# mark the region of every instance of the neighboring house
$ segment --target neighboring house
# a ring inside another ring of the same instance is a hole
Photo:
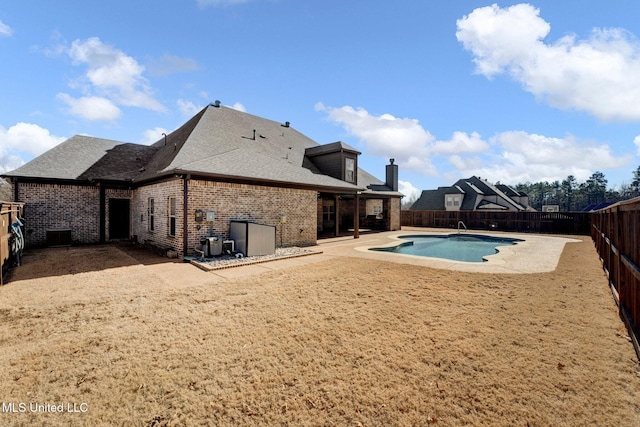
[[[397,165],[387,165],[387,180],[382,182],[358,167],[358,151],[341,142],[320,145],[292,128],[287,121],[283,124],[224,107],[217,102],[206,107],[178,129],[149,146],[83,136],[74,136],[14,171],[3,174],[11,183],[12,200],[25,202],[25,232],[27,245],[51,244],[65,236],[75,243],[94,243],[133,238],[166,249],[173,249],[181,256],[192,254],[203,237],[213,234],[228,239],[230,220],[243,220],[277,227],[277,246],[314,245],[320,231],[333,235],[351,229],[356,238],[361,223],[367,225],[367,215],[375,210],[378,227],[387,230],[400,229],[400,206],[402,194],[398,192]]]
[[[486,180],[473,176],[467,179],[458,180],[452,187],[440,187],[435,190],[424,190],[418,200],[411,206],[409,210],[432,210],[465,211],[533,211],[534,209],[529,206],[528,196],[506,185],[490,183]]]

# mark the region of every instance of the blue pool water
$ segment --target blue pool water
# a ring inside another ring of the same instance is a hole
[[[467,234],[452,234],[448,235],[417,235],[399,236],[407,241],[396,246],[383,248],[372,248],[369,250],[389,252],[447,259],[459,261],[474,262],[486,262],[485,256],[491,255],[499,252],[497,246],[503,246],[514,245],[524,240],[509,238]]]

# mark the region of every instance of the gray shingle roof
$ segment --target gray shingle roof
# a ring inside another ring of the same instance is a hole
[[[24,165],[10,172],[5,173],[6,176],[63,179],[77,179],[111,150],[123,142],[77,135],[56,146]]]
[[[150,146],[146,146],[83,136],[74,136],[23,166],[4,175],[22,177],[81,180],[99,179],[140,183],[175,173],[189,173],[217,177],[315,187],[320,190],[352,192],[360,191],[367,192],[374,190],[390,195],[401,196],[399,192],[392,192],[384,183],[362,169],[358,169],[358,185],[354,185],[320,173],[305,156],[305,151],[310,148],[312,153],[321,153],[328,149],[334,150],[337,143],[343,150],[359,152],[343,142],[321,145],[287,125],[225,107],[216,107],[211,105],[206,107],[175,131]]]
[[[435,190],[423,190],[419,198],[411,205],[410,210],[445,210],[445,201],[444,196],[451,187],[440,187]]]
[[[208,106],[183,126],[168,136],[166,147],[163,139],[154,144],[160,150],[149,163],[146,172],[138,180],[142,180],[178,171],[185,171],[223,177],[248,179],[282,183],[337,188],[347,191],[357,191],[359,187],[312,171],[303,166],[305,149],[319,144],[290,127],[284,126],[280,123],[225,107]]]
[[[440,187],[436,190],[427,190],[423,191],[420,197],[410,208],[412,210],[445,210],[444,197],[447,194],[465,194],[459,210],[490,209],[509,209],[524,210],[527,208],[511,198],[510,194],[517,193],[508,186],[494,185],[473,175],[472,177],[458,180],[452,187]],[[478,197],[489,198],[479,201]],[[503,191],[502,186],[508,194]]]
[[[95,180],[134,181],[145,169],[145,167],[150,158],[157,152],[157,148],[136,144],[120,144],[107,151],[108,152],[77,179]]]
[[[392,191],[390,187],[386,185],[386,183],[380,180],[363,169],[358,168],[357,181],[358,186],[367,188],[362,193],[366,195],[371,195],[375,194],[381,196],[386,196],[401,197],[405,195],[397,191]]]
[[[339,151],[345,151],[352,152],[358,154],[362,153],[351,146],[341,141],[336,142],[327,144],[320,145],[306,149],[306,155],[310,157],[332,152]]]

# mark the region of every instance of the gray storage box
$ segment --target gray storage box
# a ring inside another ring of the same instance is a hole
[[[246,221],[230,221],[230,239],[235,241],[235,251],[243,253],[244,256],[275,255],[276,239],[276,227],[272,226],[259,224]]]

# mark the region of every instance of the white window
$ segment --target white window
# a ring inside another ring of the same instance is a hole
[[[149,197],[148,202],[148,230],[150,231],[154,231],[155,227],[154,221],[155,219],[155,208],[154,199]]]
[[[453,202],[454,206],[460,206],[460,198],[459,196],[455,196]]]
[[[451,196],[447,196],[446,205],[448,206],[452,206],[453,204],[453,198]]]
[[[323,207],[323,221],[333,221],[335,217],[335,213],[334,206],[333,204],[324,204]]]
[[[169,209],[168,209],[169,231],[169,235],[171,236],[175,236],[176,234],[176,198],[171,196],[168,200]]]
[[[350,182],[355,182],[355,160],[352,158],[346,158],[345,161],[345,181]]]

